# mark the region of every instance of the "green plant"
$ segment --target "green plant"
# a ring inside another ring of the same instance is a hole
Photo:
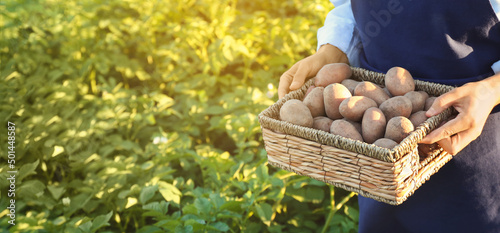
[[[334,196],[333,189],[323,183],[268,166],[257,115],[277,100],[276,88],[279,76],[293,63],[314,51],[316,31],[330,7],[327,1],[243,1],[229,0],[143,1],[95,0],[79,1],[19,0],[0,4],[0,75],[0,117],[3,125],[10,121],[16,124],[16,167],[20,175],[16,178],[16,226],[9,225],[7,215],[6,183],[0,182],[0,229],[19,232],[316,232],[326,229],[330,232],[356,232],[357,215],[355,200],[350,193],[338,189]],[[8,167],[6,157],[0,159],[0,180],[6,180]],[[7,146],[6,130],[0,138],[0,145]],[[328,217],[333,205],[336,212]]]

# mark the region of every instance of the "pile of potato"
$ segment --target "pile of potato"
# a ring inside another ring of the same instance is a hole
[[[425,112],[432,104],[436,97],[431,97],[424,91],[415,91],[415,85],[414,80],[408,71],[400,67],[393,67],[386,73],[385,82],[385,87],[366,81],[361,82],[351,79],[352,71],[348,65],[343,63],[327,64],[320,70],[315,78],[314,83],[308,90],[303,100],[293,99],[287,101],[280,110],[280,119],[294,124],[313,128],[356,140],[391,149],[400,142],[419,125],[427,119]]]

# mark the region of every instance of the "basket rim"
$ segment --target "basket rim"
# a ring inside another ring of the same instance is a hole
[[[302,99],[309,87],[314,84],[314,78],[311,78],[300,88],[287,94],[272,105],[267,108],[258,115],[258,119],[262,127],[265,128],[314,141],[326,145],[365,155],[374,158],[387,162],[396,162],[405,155],[411,152],[424,137],[438,126],[442,122],[452,116],[454,109],[450,107],[436,116],[431,117],[421,124],[396,146],[391,149],[384,148],[367,143],[333,134],[316,129],[306,127],[292,124],[279,119],[279,110],[286,101],[292,99]],[[357,67],[351,67],[353,75],[349,78],[360,81],[370,81],[380,85],[384,85],[385,74],[372,71]],[[419,91],[422,90],[426,92],[430,95],[438,96],[451,90],[455,87],[419,80],[415,80],[415,90]]]

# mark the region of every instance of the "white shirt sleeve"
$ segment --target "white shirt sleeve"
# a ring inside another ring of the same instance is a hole
[[[355,66],[358,64],[358,57],[359,53],[356,46],[360,39],[354,34],[355,26],[355,22],[351,6],[350,0],[329,0],[334,5],[334,9],[329,12],[327,16],[323,27],[319,28],[317,35],[318,45],[317,49],[324,44],[330,44],[335,46],[345,53],[346,53],[350,63]]]
[[[500,72],[500,61],[498,61],[494,63],[491,67],[495,74],[499,74]]]

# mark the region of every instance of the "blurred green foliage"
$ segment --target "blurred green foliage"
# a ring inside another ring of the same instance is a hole
[[[277,85],[279,77],[291,64],[315,51],[317,32],[331,6],[326,0],[248,1],[226,0],[159,0],[155,1],[109,0],[19,0],[0,3],[0,118],[3,124],[0,144],[5,152],[7,144],[7,121],[16,123],[16,168],[19,172],[16,178],[16,226],[8,224],[7,170],[6,152],[0,157],[0,229],[13,232],[320,232],[356,232],[358,216],[355,198],[348,200],[349,192],[334,189],[320,182],[268,166],[257,115],[277,100]],[[333,208],[338,212],[326,221]],[[348,201],[337,206],[339,200]]]

